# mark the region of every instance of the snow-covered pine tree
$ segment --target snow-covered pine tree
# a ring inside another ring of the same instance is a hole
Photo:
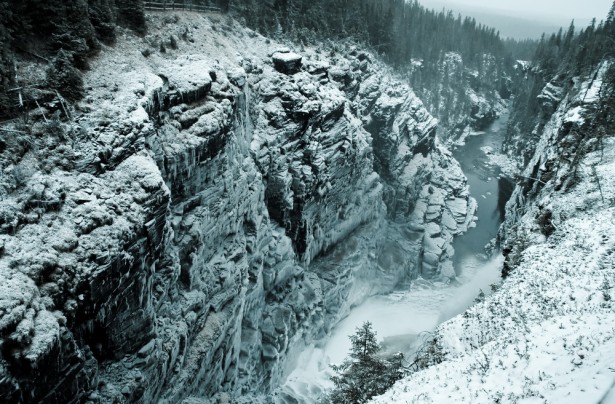
[[[371,323],[366,321],[362,326],[357,328],[355,334],[350,336],[352,345],[349,356],[342,364],[330,366],[337,373],[330,378],[336,387],[327,398],[331,403],[365,403],[372,397],[382,394],[404,375],[401,360],[403,356],[400,354],[389,360],[378,357],[381,350]]]
[[[125,0],[117,3],[118,13],[118,19],[139,34],[145,34],[146,30],[146,24],[144,10],[144,0]]]
[[[615,19],[615,1],[614,1],[607,15],[606,23],[612,23]]]

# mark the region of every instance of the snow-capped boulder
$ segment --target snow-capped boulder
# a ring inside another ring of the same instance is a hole
[[[272,60],[274,64],[275,69],[282,73],[287,74],[293,74],[297,72],[301,69],[302,61],[303,57],[301,55],[291,52],[277,52],[272,55]]]
[[[539,96],[537,97],[541,104],[543,110],[546,114],[550,114],[554,113],[562,99],[563,88],[552,83],[548,83],[544,88]]]

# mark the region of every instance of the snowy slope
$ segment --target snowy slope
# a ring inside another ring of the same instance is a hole
[[[555,187],[571,174],[569,167],[562,162],[553,173],[545,167],[562,150],[558,135],[564,126],[587,132],[586,121],[592,119],[591,111],[597,98],[584,97],[602,84],[599,79],[591,83],[582,83],[576,96],[566,98],[547,126],[535,157],[524,174],[528,178],[534,167],[539,167],[534,195],[529,193],[528,200],[510,233],[516,235],[516,242],[526,246],[519,249],[519,264],[496,292],[464,313],[443,324],[435,334],[445,361],[414,374],[399,382],[386,394],[373,401],[379,403],[403,402],[470,403],[516,402],[579,403],[611,402],[612,397],[606,397],[615,384],[615,314],[614,309],[615,288],[615,178],[615,139],[608,137],[601,139],[582,139],[581,145],[594,145],[593,151],[584,155],[579,164],[575,184],[568,187]],[[536,219],[545,208],[551,211],[554,231],[547,239]],[[517,200],[523,199],[521,186],[516,191]]]
[[[558,229],[548,241],[531,246],[523,253],[522,264],[508,279],[500,291],[442,326],[439,331],[442,346],[449,360],[417,374],[397,384],[392,391],[374,402],[495,402],[499,399],[505,402],[534,398],[539,402],[598,402],[615,382],[615,314],[613,304],[612,280],[615,276],[615,207],[603,209],[598,216],[593,209],[587,210],[587,204],[595,202],[596,186],[588,179],[583,188],[588,194],[577,193],[554,200],[561,217],[570,216],[559,224]],[[615,171],[615,141],[609,140],[609,162],[598,166],[603,187],[615,192],[615,181],[607,174]],[[600,158],[594,154],[590,158]]]

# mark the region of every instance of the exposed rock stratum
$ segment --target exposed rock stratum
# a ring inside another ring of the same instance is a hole
[[[103,50],[86,76],[87,94],[71,121],[34,124],[31,141],[39,146],[26,151],[5,170],[0,210],[0,397],[11,402],[179,402],[190,397],[208,398],[225,391],[232,395],[265,394],[281,382],[291,359],[304,342],[322,338],[352,306],[372,294],[389,291],[402,280],[419,276],[453,277],[451,238],[467,229],[475,208],[459,165],[436,139],[437,122],[412,92],[370,54],[348,47],[343,51],[322,53],[316,48],[293,53],[228,20],[185,14],[175,23],[153,16],[151,34],[142,40],[126,34],[115,47]],[[140,52],[165,34],[187,37],[177,49],[144,57]],[[41,161],[42,152],[55,158]]]

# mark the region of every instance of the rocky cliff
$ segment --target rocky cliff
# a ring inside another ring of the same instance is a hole
[[[375,402],[410,402],[418,398],[423,402],[515,402],[522,401],[561,402],[608,402],[613,399],[615,378],[611,368],[615,343],[613,336],[613,289],[615,240],[614,213],[615,182],[612,175],[615,159],[614,127],[612,117],[613,89],[607,79],[610,63],[604,60],[586,76],[575,76],[567,88],[557,87],[552,83],[546,86],[539,97],[548,119],[538,125],[535,133],[525,135],[537,140],[528,144],[531,149],[529,164],[517,175],[518,183],[506,208],[506,220],[502,227],[500,237],[504,247],[503,284],[494,286],[493,295],[477,297],[477,304],[439,327],[427,349],[423,350],[423,362],[432,365],[413,374]],[[521,145],[524,139],[514,139],[516,145]]]
[[[464,139],[473,132],[485,130],[502,112],[506,108],[506,104],[511,97],[516,78],[510,66],[504,66],[503,62],[487,52],[477,61],[474,68],[467,66],[462,55],[456,52],[445,52],[438,58],[437,62],[429,64],[422,60],[413,60],[407,68],[416,92],[423,101],[430,112],[440,120],[440,137],[447,145],[463,143]]]
[[[150,35],[140,39],[125,31],[116,45],[103,51],[85,77],[87,97],[68,112],[65,107],[50,119],[39,109],[38,119],[2,138],[3,179],[0,186],[0,399],[12,402],[180,402],[190,397],[202,399],[226,392],[232,395],[264,395],[282,380],[296,350],[305,342],[324,337],[349,308],[371,294],[390,290],[401,281],[419,275],[453,277],[451,240],[471,223],[475,207],[458,164],[436,139],[437,122],[412,92],[370,54],[349,47],[341,52],[305,49],[297,55],[226,18],[186,14],[150,16]]]

